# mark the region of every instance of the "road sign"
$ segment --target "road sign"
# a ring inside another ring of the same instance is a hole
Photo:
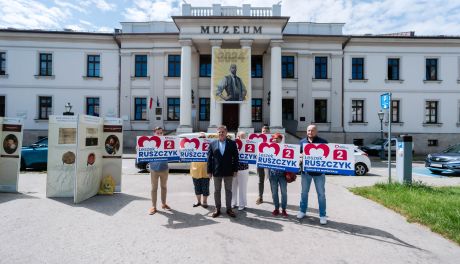
[[[380,96],[381,98],[380,97],[381,108],[384,109],[389,109],[390,105],[391,95],[390,93],[385,93]]]

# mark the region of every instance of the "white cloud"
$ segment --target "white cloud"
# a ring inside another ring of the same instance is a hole
[[[91,2],[95,4],[97,8],[103,11],[112,11],[116,9],[116,5],[114,4],[109,3],[105,0],[91,0]]]
[[[159,0],[155,1],[145,0],[133,0],[133,6],[126,8],[123,14],[124,18],[129,21],[133,21],[137,22],[154,20],[158,21],[171,20],[171,15],[180,15],[180,6],[179,1],[175,0]]]
[[[74,24],[72,25],[67,25],[63,28],[66,29],[70,29],[74,31],[85,31],[85,28],[84,28],[79,25]]]

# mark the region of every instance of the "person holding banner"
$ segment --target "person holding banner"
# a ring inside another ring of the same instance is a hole
[[[233,177],[237,175],[238,169],[239,158],[237,145],[234,141],[227,138],[227,129],[224,125],[217,128],[218,140],[213,141],[209,146],[207,168],[209,178],[214,177],[214,186],[215,190],[214,194],[216,210],[212,215],[213,218],[220,216],[221,202],[221,198],[222,180],[224,183],[227,213],[231,217],[237,217],[231,208],[232,192],[232,185]]]
[[[244,210],[247,205],[247,186],[249,175],[249,165],[245,163],[239,163],[238,168],[237,176],[233,178],[232,193],[232,208],[234,208],[238,205],[238,211]],[[237,138],[243,140],[247,138],[247,134],[243,131],[237,133]],[[238,199],[238,203],[237,202]]]
[[[268,178],[269,171],[268,169],[262,168],[257,168],[257,172],[259,177],[259,196],[257,200],[256,199],[256,204],[259,205],[264,202],[263,201],[264,185],[264,183],[266,174]],[[269,126],[265,125],[262,128],[261,133],[264,134],[270,134],[270,130]]]
[[[289,217],[286,210],[287,206],[287,183],[285,175],[285,171],[281,170],[273,169],[269,169],[269,175],[272,194],[273,201],[275,208],[271,215],[278,216],[280,213],[279,209],[280,205],[279,202],[278,185],[281,192],[281,206],[282,210],[281,215],[284,217]],[[276,141],[274,142],[280,144],[283,138],[283,135],[279,133],[275,133],[272,138]]]
[[[208,208],[207,200],[209,193],[209,184],[210,180],[207,174],[207,162],[191,162],[190,171],[190,175],[192,176],[195,192],[196,197],[197,199],[197,203],[193,204],[193,208],[194,207],[202,206],[204,208]],[[201,132],[198,138],[206,138],[205,132]],[[200,200],[202,196],[202,201]]]
[[[314,181],[318,199],[320,220],[321,225],[327,224],[326,207],[325,182],[326,178],[324,173],[312,172],[307,172],[303,171],[301,175],[301,193],[300,208],[296,218],[300,219],[304,218],[306,214],[308,205],[308,196],[310,187],[312,180]],[[309,125],[307,128],[307,137],[300,141],[300,149],[302,154],[305,145],[310,143],[321,144],[321,143],[325,144],[329,143],[326,140],[317,136],[318,133],[316,125]]]
[[[152,206],[149,211],[149,214],[152,215],[156,213],[157,209],[156,205],[157,203],[157,197],[158,181],[160,180],[161,191],[161,195],[162,209],[171,210],[171,208],[166,204],[167,186],[167,181],[169,172],[168,161],[158,161],[156,162],[150,162],[151,185],[152,187],[151,192]],[[163,136],[163,127],[155,127],[154,130],[154,136]]]

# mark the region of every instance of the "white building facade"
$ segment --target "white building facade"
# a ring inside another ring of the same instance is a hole
[[[9,116],[22,116],[25,120],[26,143],[47,135],[47,115],[64,113],[64,105],[69,101],[73,106],[72,112],[120,117],[124,120],[125,144],[128,148],[134,147],[135,136],[148,133],[157,126],[180,133],[184,132],[214,130],[217,125],[225,124],[232,130],[259,131],[262,125],[267,124],[275,131],[287,132],[304,137],[306,126],[316,122],[322,136],[333,142],[369,142],[380,137],[380,121],[376,113],[380,110],[380,94],[391,91],[393,95],[393,135],[406,134],[414,135],[416,153],[431,152],[460,141],[460,37],[370,36],[354,36],[342,34],[343,24],[290,22],[288,17],[282,17],[280,4],[267,8],[256,8],[246,5],[239,7],[227,7],[216,5],[206,8],[183,4],[181,16],[172,17],[173,22],[122,22],[122,29],[110,34],[8,30],[0,30],[0,55],[2,54],[2,70],[0,74],[0,113]],[[212,50],[217,47],[248,49],[251,55],[251,97],[248,103],[232,104],[217,103],[211,95],[212,79]]]

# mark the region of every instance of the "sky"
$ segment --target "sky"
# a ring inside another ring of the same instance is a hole
[[[378,1],[368,0],[283,0],[281,4],[282,8],[282,16],[289,16],[291,22],[314,22],[323,23],[334,22],[345,23],[344,34],[383,34],[400,32],[415,31],[415,35],[460,35],[460,0],[382,0]],[[171,16],[181,14],[181,6],[184,0],[85,0],[0,0],[0,28],[35,29],[42,29],[55,30],[70,29],[78,31],[101,32],[113,32],[113,28],[121,28],[120,22],[159,21],[171,21]],[[253,6],[260,7],[268,7],[279,2],[270,0],[230,1],[185,0],[194,7],[211,7],[213,3],[220,3],[224,6],[240,6],[244,3],[249,3]]]

